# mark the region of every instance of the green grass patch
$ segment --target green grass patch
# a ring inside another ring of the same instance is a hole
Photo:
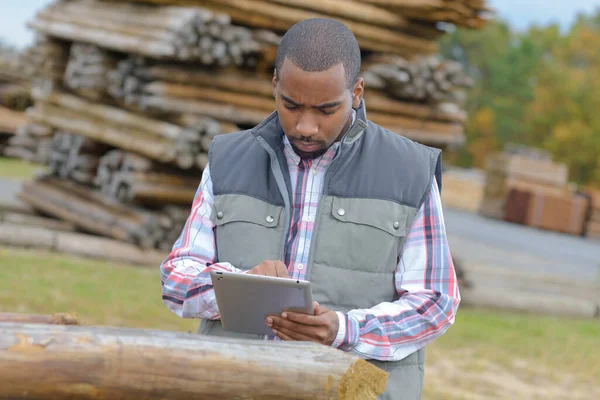
[[[159,273],[159,266],[137,267],[31,250],[0,249],[0,311],[43,314],[62,312],[73,312],[79,316],[84,325],[105,325],[178,331],[196,331],[198,320],[182,319],[175,315],[162,303]]]
[[[6,178],[23,179],[31,178],[37,170],[45,170],[45,167],[39,165],[26,162],[20,159],[12,158],[0,157],[0,177]]]

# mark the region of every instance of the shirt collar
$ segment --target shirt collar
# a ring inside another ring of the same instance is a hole
[[[289,163],[297,165],[301,162],[301,157],[297,155],[293,149],[289,140],[285,134],[283,135],[284,153]],[[339,140],[331,145],[327,150],[325,154],[319,157],[314,160],[318,160],[326,154],[329,154],[333,152],[337,152],[340,145]],[[352,122],[350,126],[346,132],[348,132],[353,126],[356,120],[356,114],[357,116],[356,110],[352,109]]]

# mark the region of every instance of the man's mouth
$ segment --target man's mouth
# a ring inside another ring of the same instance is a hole
[[[293,143],[295,147],[304,152],[311,152],[317,150],[321,148],[320,144],[315,142],[305,142],[297,141]]]

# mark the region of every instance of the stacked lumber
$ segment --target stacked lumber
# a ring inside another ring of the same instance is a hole
[[[71,181],[58,179],[50,176],[45,176],[33,182],[29,182],[25,184],[19,196],[22,200],[37,210],[51,216],[71,223],[80,230],[134,244],[145,249],[157,248],[161,250],[169,250],[176,239],[185,221],[190,207],[179,208],[174,206],[168,206],[152,211],[112,201],[102,194]]]
[[[475,169],[468,169],[453,168],[443,172],[443,181],[442,202],[444,206],[448,206],[453,208],[475,213],[479,212],[483,198],[485,183],[485,172]]]
[[[56,130],[52,138],[49,160],[49,174],[64,179],[70,179],[78,183],[89,186],[93,184],[101,156],[109,150],[108,146],[85,137],[66,132],[60,130]]]
[[[580,236],[584,233],[589,207],[589,198],[580,194],[567,191],[560,193],[550,193],[545,191],[533,189],[519,189],[513,188],[510,192],[506,204],[506,221],[523,224],[532,227]]]
[[[27,159],[48,164],[48,174],[25,186],[21,198],[39,212],[63,220],[78,229],[142,247],[169,250],[184,225],[204,167],[208,161],[207,151],[215,135],[247,129],[262,122],[275,108],[271,81],[277,47],[282,34],[295,23],[309,17],[327,17],[342,21],[355,33],[364,55],[365,100],[369,119],[397,133],[426,144],[441,147],[462,145],[464,138],[463,92],[471,83],[457,64],[435,58],[436,40],[446,32],[437,27],[439,21],[474,27],[484,22],[485,2],[476,0],[429,0],[418,5],[413,1],[367,2],[348,0],[203,0],[56,0],[39,12],[29,24],[39,36],[35,44],[26,51],[27,70],[38,78],[31,92],[35,104],[27,109],[28,123],[21,128],[10,151]]]
[[[600,189],[587,188],[583,191],[589,196],[591,205],[589,214],[588,219],[586,223],[586,236],[590,238],[600,240]]]
[[[26,66],[26,74],[35,80],[60,81],[63,79],[65,68],[68,60],[69,52],[69,47],[68,43],[59,39],[45,36],[39,33],[35,38],[34,43],[26,49],[23,55],[23,61]]]
[[[69,56],[64,75],[64,85],[79,95],[95,101],[101,100],[107,96],[106,89],[108,85],[108,73],[115,68],[118,58],[115,54],[93,45],[78,43],[74,43],[70,48]]]
[[[0,45],[0,82],[26,83],[30,80],[25,68],[27,64],[24,59],[23,53],[16,49]]]
[[[385,91],[391,96],[399,99],[419,102],[442,103],[463,103],[466,95],[464,89],[471,87],[474,82],[465,74],[461,64],[453,61],[442,61],[435,57],[423,57],[416,60],[410,61],[398,56],[382,55],[376,55],[365,60],[363,67],[365,71],[363,75],[367,88]]]
[[[218,14],[205,9],[185,7],[165,7],[159,8],[151,6],[94,2],[58,0],[37,13],[29,25],[38,32],[66,40],[92,44],[116,51],[162,59],[193,61],[206,65],[229,66],[256,65],[263,56],[272,52],[273,44],[278,40],[276,36],[266,33],[232,25],[228,14]]]
[[[15,135],[10,138],[4,150],[4,155],[11,157],[20,158],[28,162],[40,164],[47,164],[49,161],[52,143],[52,136],[55,130],[46,125],[33,123],[25,119],[18,128]]]
[[[486,179],[483,199],[480,211],[481,215],[504,220],[506,216],[506,203],[511,189],[539,192],[560,197],[570,193],[567,187],[568,179],[568,170],[566,164],[553,162],[546,157],[542,158],[526,154],[507,151],[490,155],[486,161],[485,173]]]
[[[273,343],[172,332],[109,327],[89,327],[73,325],[48,325],[33,323],[0,323],[0,398],[19,398],[25,396],[41,400],[63,398],[94,399],[216,399],[248,398],[259,399],[375,399],[386,389],[388,373],[357,357],[319,344],[303,342],[283,342]]]
[[[205,166],[206,156],[201,154],[203,147],[203,136],[213,137],[223,132],[221,124],[209,119],[199,119],[185,127],[171,123],[154,119],[116,107],[90,101],[57,89],[48,91],[36,87],[31,91],[37,104],[26,113],[32,121],[50,126],[56,129],[83,136],[93,140],[129,151],[135,152],[162,163],[173,164],[184,169]],[[227,130],[233,129],[230,125],[226,125]]]
[[[373,52],[397,54],[410,57],[433,54],[437,51],[436,39],[445,32],[436,27],[436,22],[448,22],[477,29],[485,24],[485,15],[487,11],[484,0],[450,0],[416,1],[398,0],[392,1],[312,0],[266,0],[262,1],[230,0],[136,0],[137,2],[189,6],[194,5],[229,14],[234,23],[255,28],[261,28],[283,32],[299,21],[309,18],[327,17],[341,21],[353,31],[362,49]],[[128,0],[117,0],[123,2]]]
[[[22,53],[12,48],[5,48],[0,46],[0,155],[5,154],[6,149],[12,136],[16,134],[18,128],[26,122],[24,111],[32,102],[29,91],[29,83],[27,74],[25,72]]]
[[[174,168],[167,168],[154,161],[135,154],[116,149],[107,153],[101,158],[94,183],[100,188],[101,192],[111,198],[124,203],[152,206],[164,204],[170,204],[188,206],[192,203],[200,178],[200,173],[196,171],[184,173]]]
[[[167,115],[180,120],[187,120],[192,115],[214,118],[222,123],[236,124],[240,127],[250,127],[259,123],[273,111],[274,105],[271,76],[264,74],[236,71],[222,71],[217,75],[210,71],[187,66],[172,65],[135,58],[129,58],[119,62],[118,68],[111,73],[109,91],[117,101],[153,115]],[[369,90],[365,95],[369,119],[390,130],[415,140],[441,146],[453,144],[458,145],[464,141],[464,124],[466,117],[462,111],[445,108],[432,102],[426,103],[412,102],[387,96],[381,90]]]

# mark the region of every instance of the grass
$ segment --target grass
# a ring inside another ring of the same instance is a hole
[[[424,399],[527,398],[579,398],[571,390],[600,392],[597,379],[600,374],[600,322],[596,320],[584,320],[464,308],[459,310],[454,326],[443,336],[428,346]],[[158,266],[141,268],[30,250],[0,249],[0,311],[45,314],[59,312],[76,312],[83,323],[89,325],[107,325],[182,331],[196,331],[198,321],[181,319],[170,312],[161,302]],[[531,390],[547,390],[546,395],[513,392],[524,385]],[[568,390],[565,396],[559,390]]]
[[[84,325],[104,325],[182,331],[196,331],[198,321],[180,318],[167,309],[162,302],[158,265],[145,268],[128,266],[32,250],[0,249],[0,311],[45,314],[61,312],[72,312],[78,315]]]
[[[45,167],[35,164],[28,163],[20,159],[0,157],[0,178],[4,178],[23,179],[31,178],[37,170],[43,169]]]

